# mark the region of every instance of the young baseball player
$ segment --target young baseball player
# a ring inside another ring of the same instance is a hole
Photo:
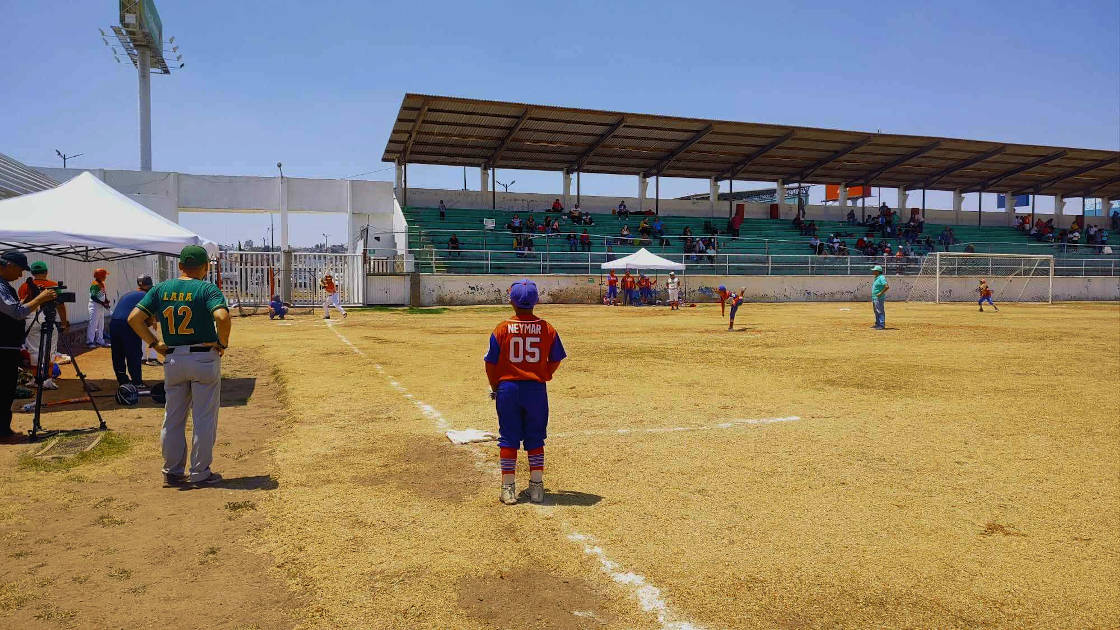
[[[679,310],[679,296],[680,280],[676,276],[674,271],[669,271],[669,277],[666,284],[668,293],[668,299],[671,310]]]
[[[637,297],[635,288],[636,286],[636,282],[633,276],[631,275],[630,270],[626,270],[622,279],[622,287],[624,294],[624,303],[631,306],[635,305]]]
[[[279,295],[273,295],[270,300],[269,313],[269,319],[271,320],[277,318],[284,320],[290,306],[292,305],[283,301]]]
[[[180,278],[158,283],[139,301],[128,317],[128,324],[137,335],[166,357],[164,366],[166,395],[165,414],[160,437],[164,461],[163,470],[165,487],[181,486],[189,482],[200,486],[219,483],[223,477],[211,470],[220,402],[221,376],[221,358],[229,343],[231,322],[225,297],[217,286],[205,280],[209,265],[209,255],[203,247],[193,245],[183,248],[180,255]],[[186,474],[187,448],[185,433],[188,412],[192,415],[193,431],[189,475]],[[149,317],[157,318],[163,339],[158,341],[146,324]]]
[[[618,306],[618,287],[619,281],[613,269],[609,273],[607,280],[607,304],[613,306]]]
[[[745,287],[740,289],[740,293],[735,293],[733,292],[729,294],[727,299],[731,302],[731,306],[729,320],[729,326],[728,331],[732,331],[734,328],[734,322],[737,311],[739,307],[744,301],[743,295],[745,294]]]
[[[652,301],[652,280],[644,274],[639,274],[638,284],[639,292],[639,305],[646,305]]]
[[[726,303],[730,294],[724,284],[718,286],[717,293],[720,298],[721,310],[721,318],[726,314],[725,307],[726,309]]]
[[[510,286],[510,301],[515,316],[500,323],[490,336],[489,349],[484,358],[487,377],[491,388],[490,397],[495,400],[499,426],[499,451],[502,480],[500,499],[503,504],[515,504],[517,500],[515,479],[517,451],[523,445],[527,452],[530,471],[529,498],[532,503],[543,503],[544,445],[548,420],[548,403],[545,383],[550,380],[566,354],[559,335],[551,325],[534,314],[533,309],[538,300],[537,286],[531,280],[523,279]]]
[[[97,268],[92,275],[94,279],[89,288],[89,304],[88,308],[89,318],[87,326],[87,347],[107,346],[104,339],[105,318],[109,313],[110,300],[107,295],[105,281],[109,273],[105,268]]]
[[[325,294],[323,305],[324,319],[330,319],[329,310],[329,306],[334,306],[342,315],[345,320],[347,313],[341,306],[338,291],[338,287],[335,282],[332,275],[328,273],[324,277],[319,286],[324,290]]]
[[[980,279],[977,289],[979,295],[978,304],[980,312],[983,312],[983,303],[987,301],[997,313],[1000,310],[995,306],[992,300],[993,291],[992,291],[986,282],[986,279]]]

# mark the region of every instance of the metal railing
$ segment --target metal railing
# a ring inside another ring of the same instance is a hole
[[[924,256],[869,256],[734,254],[719,253],[702,255],[672,253],[662,255],[667,259],[685,264],[688,272],[694,274],[751,275],[867,275],[871,266],[882,265],[889,275],[917,275],[921,269]],[[416,270],[422,273],[468,274],[473,273],[578,274],[599,275],[601,264],[625,256],[619,253],[592,252],[493,250],[458,250],[423,248],[409,250],[415,261]],[[1057,258],[1055,262],[1055,276],[1120,276],[1120,258]]]

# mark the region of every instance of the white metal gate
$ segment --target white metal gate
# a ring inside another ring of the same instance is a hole
[[[266,306],[273,295],[281,294],[283,254],[276,252],[227,252],[221,253],[218,261],[211,263],[209,279],[220,287],[230,303],[248,306]],[[320,305],[326,295],[319,284],[326,274],[331,274],[339,291],[340,301],[346,305],[364,305],[364,272],[361,254],[291,253],[291,302],[298,306]]]

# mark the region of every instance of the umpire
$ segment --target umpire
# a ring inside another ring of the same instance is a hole
[[[30,268],[25,255],[17,251],[8,251],[0,254],[0,306],[0,439],[9,438],[14,435],[11,426],[12,413],[11,408],[17,384],[21,355],[20,349],[25,339],[26,334],[25,319],[43,304],[56,299],[56,292],[50,289],[44,289],[34,298],[22,305],[15,289],[9,283],[18,279]]]
[[[181,277],[157,284],[139,301],[126,319],[133,332],[166,358],[164,364],[166,396],[165,415],[161,433],[164,482],[165,487],[215,484],[221,481],[221,476],[211,470],[220,402],[221,357],[228,345],[231,325],[227,303],[219,287],[204,280],[208,270],[209,256],[204,248],[197,246],[187,246],[181,251],[179,265]],[[193,437],[189,475],[186,474],[187,450],[185,431],[188,412],[193,412]],[[163,340],[158,342],[147,324],[148,317],[155,317],[159,324]]]
[[[128,318],[134,308],[152,287],[152,278],[148,275],[137,276],[137,289],[121,297],[113,309],[110,320],[110,335],[113,370],[120,385],[131,383],[139,388],[143,386],[142,377],[142,365],[143,349],[141,339],[129,326]]]

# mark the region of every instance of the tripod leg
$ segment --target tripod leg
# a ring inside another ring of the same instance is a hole
[[[35,375],[36,391],[34,408],[33,425],[29,433],[30,439],[35,439],[42,430],[41,421],[41,412],[44,380],[50,369],[52,358],[48,356],[51,345],[51,337],[55,325],[53,312],[44,312],[45,321],[40,326],[38,349],[35,364],[36,373]]]
[[[71,364],[74,368],[76,374],[82,384],[83,390],[86,394],[91,406],[95,412],[99,422],[99,430],[107,430],[108,428],[100,412],[95,399],[92,394],[94,390],[87,382],[85,373],[83,373],[71,348],[69,342],[65,337],[61,335],[61,327],[59,326],[60,335],[59,336],[60,345],[65,344],[66,353],[71,356]]]

